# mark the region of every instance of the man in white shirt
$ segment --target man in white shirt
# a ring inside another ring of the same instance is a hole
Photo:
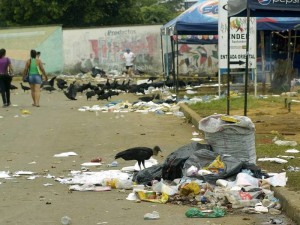
[[[124,53],[122,57],[125,61],[125,62],[127,73],[129,76],[130,78],[132,75],[132,71],[133,63],[135,59],[135,55],[134,53],[129,50],[131,49],[126,48]]]

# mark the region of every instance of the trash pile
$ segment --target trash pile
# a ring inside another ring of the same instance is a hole
[[[234,210],[241,210],[246,213],[268,213],[274,215],[281,214],[281,205],[270,186],[285,186],[287,181],[286,173],[264,173],[256,164],[256,158],[254,134],[254,125],[249,118],[242,116],[229,117],[222,115],[213,115],[200,120],[199,127],[204,131],[207,144],[202,144],[195,142],[182,146],[167,157],[163,164],[154,163],[149,167],[134,173],[130,170],[110,170],[97,172],[79,171],[71,173],[72,177],[66,178],[56,178],[57,181],[70,185],[70,190],[81,191],[107,191],[113,189],[133,190],[126,199],[132,201],[138,202],[142,201],[160,203],[167,203],[179,205],[187,205],[192,207],[186,213],[186,217],[221,217]],[[159,218],[155,213],[149,217]]]
[[[149,202],[165,204],[185,205],[190,206],[185,215],[189,218],[212,218],[225,216],[228,212],[232,213],[236,210],[251,214],[268,213],[272,215],[280,215],[282,209],[280,201],[275,197],[271,187],[279,186],[284,187],[287,181],[286,173],[265,173],[256,164],[256,155],[254,134],[255,128],[251,120],[244,116],[228,116],[217,114],[202,119],[199,123],[199,129],[204,131],[206,143],[193,142],[182,146],[167,156],[161,165],[155,159],[151,158],[145,162],[145,169],[139,170],[138,162],[134,167],[125,167],[119,170],[117,160],[107,165],[111,169],[92,172],[88,166],[102,166],[102,159],[99,157],[91,160],[91,162],[81,164],[81,170],[71,171],[68,177],[55,177],[48,174],[46,177],[69,186],[69,191],[111,191],[112,189],[131,190],[126,199],[135,202]],[[36,179],[31,171],[19,171],[13,176],[29,175],[28,179]],[[159,213],[155,211],[144,216],[145,220],[159,219]],[[77,156],[76,152],[64,152],[66,153],[55,154],[54,157],[70,157]],[[7,171],[0,171],[0,178],[9,179],[11,174]],[[288,149],[286,153],[299,153],[298,149]],[[298,167],[289,167],[288,171],[299,171]],[[278,145],[284,142],[277,142]],[[287,143],[295,146],[294,143]]]
[[[151,101],[150,102],[146,102],[140,101],[132,104],[127,101],[117,101],[115,102],[109,102],[111,103],[104,105],[106,106],[94,105],[90,107],[91,106],[83,106],[78,109],[78,111],[85,112],[85,111],[94,112],[102,112],[107,113],[105,112],[123,113],[134,112],[141,113],[145,114],[153,112],[157,114],[169,114],[181,117],[185,116],[184,115],[183,113],[179,111],[179,107],[180,108],[178,104],[174,104],[162,103],[161,104],[155,103]]]

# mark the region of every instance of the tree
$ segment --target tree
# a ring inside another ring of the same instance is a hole
[[[38,25],[61,24],[65,27],[99,26],[106,25],[110,25],[139,24],[143,22],[139,7],[135,10],[136,2],[138,0],[124,0],[120,1],[116,0],[88,0],[84,1],[80,0],[53,0],[49,1],[41,0],[0,0],[0,24],[2,27],[28,25]]]

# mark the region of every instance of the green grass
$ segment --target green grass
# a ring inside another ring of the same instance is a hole
[[[189,107],[195,111],[203,117],[205,117],[211,115],[215,113],[222,114],[227,114],[227,98],[222,98],[218,100],[213,100],[209,102],[201,102],[194,104],[190,104]],[[259,98],[252,96],[248,96],[247,101],[247,110],[256,109],[262,106],[267,107],[265,106],[270,106],[274,107],[275,105],[280,107],[282,105],[283,108],[284,104],[284,97],[277,97]],[[229,102],[229,107],[230,111],[235,110],[244,109],[244,98],[243,96],[239,96],[237,97],[232,97]]]
[[[273,172],[278,173],[283,172],[287,172],[288,181],[287,184],[287,188],[294,191],[300,191],[300,172],[288,172],[288,167],[291,166],[296,167],[300,167],[300,157],[300,153],[296,154],[284,153],[288,149],[299,149],[299,145],[295,147],[285,146],[279,146],[273,143],[265,143],[272,140],[276,135],[256,135],[256,148],[257,158],[261,158],[266,157],[270,158],[277,157],[278,155],[293,156],[296,158],[292,159],[286,159],[289,163],[281,164],[273,162],[257,162],[257,165],[263,170],[267,172]],[[281,137],[280,140],[284,140]]]
[[[273,162],[257,162],[257,165],[263,170],[267,172],[275,172],[277,173],[286,171],[288,179],[287,186],[290,190],[296,191],[300,191],[300,172],[288,172],[287,166],[300,167],[300,153],[296,154],[289,154],[284,152],[288,149],[292,149],[294,148],[299,150],[299,144],[295,147],[283,146],[279,146],[273,143],[272,141],[275,135],[270,133],[269,135],[263,134],[256,134],[256,148],[257,158],[268,157],[276,157],[279,155],[286,155],[295,156],[295,159],[287,159],[288,163],[284,164],[280,164]],[[203,102],[189,105],[189,107],[198,113],[202,117],[206,117],[211,115],[215,113],[222,114],[226,114],[227,110],[227,102],[226,98],[209,102]],[[274,109],[277,107],[284,107],[285,97],[279,97],[257,98],[249,95],[248,102],[248,110],[261,108],[266,107],[273,107]],[[230,110],[239,110],[244,108],[244,99],[242,96],[237,98],[231,98],[230,103]],[[283,141],[284,139],[282,136],[278,138]]]

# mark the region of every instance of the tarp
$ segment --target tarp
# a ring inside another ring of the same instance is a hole
[[[251,11],[251,15],[258,16],[263,16],[284,17],[296,17],[299,15],[298,11],[300,11],[300,2],[297,0],[248,0],[244,1],[238,0],[228,0],[228,16],[246,16],[247,2],[248,6]],[[287,14],[286,11],[290,11]]]
[[[171,35],[175,34],[182,35],[189,35],[212,34],[218,34],[218,0],[200,0],[177,17],[172,20],[166,24],[161,28],[161,35]],[[257,30],[268,30],[279,31],[289,29],[293,29],[295,25],[300,24],[300,17],[285,17],[291,14],[289,13],[281,13],[281,11],[275,11],[277,17],[257,17]],[[232,10],[235,8],[235,12],[241,12],[245,9],[247,1],[235,0],[228,0],[228,7]],[[248,1],[253,2],[253,9],[258,8],[257,4],[255,5],[254,3],[258,1],[261,2],[270,2],[270,0],[250,0]],[[293,10],[299,9],[300,5],[298,2]],[[250,12],[254,14],[251,16],[255,16],[256,13]],[[229,4],[233,4],[231,7]],[[237,7],[233,7],[237,5]]]

